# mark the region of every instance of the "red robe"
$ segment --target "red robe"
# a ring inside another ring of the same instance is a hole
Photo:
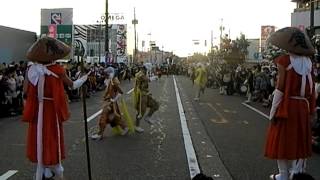
[[[293,160],[297,159],[310,157],[312,153],[312,149],[311,140],[312,142],[310,115],[314,113],[315,107],[315,92],[314,87],[310,93],[309,81],[306,82],[305,97],[308,102],[303,100],[293,99],[289,97],[296,96],[300,96],[300,91],[302,79],[300,75],[295,72],[293,68],[290,69],[286,71],[284,95],[275,115],[277,119],[277,123],[273,124],[273,123],[270,124],[267,135],[267,139],[265,149],[265,156],[272,159],[280,159]],[[290,59],[288,55],[278,57],[276,60],[277,64],[279,64],[286,68],[287,68],[290,63]],[[308,103],[310,104],[308,109]]]
[[[43,165],[55,165],[59,163],[58,127],[60,132],[61,159],[65,158],[64,140],[62,123],[68,119],[70,114],[69,114],[67,98],[65,93],[62,79],[51,76],[45,76],[44,97],[48,98],[52,98],[54,100],[44,100],[43,113],[43,156]],[[37,123],[38,109],[37,86],[32,85],[29,81],[28,86],[27,98],[24,109],[23,116],[23,121],[29,124],[27,135],[27,155],[28,159],[32,162],[37,163]],[[59,65],[53,64],[55,65],[48,66],[47,68],[54,73],[59,76],[65,74],[65,70]],[[58,126],[57,125],[57,119],[58,121]]]

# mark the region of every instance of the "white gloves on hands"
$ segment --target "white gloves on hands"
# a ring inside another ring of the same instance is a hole
[[[73,85],[72,89],[76,89],[80,88],[83,84],[84,83],[87,81],[88,77],[88,75],[85,75],[75,81],[73,81]]]
[[[276,113],[278,107],[283,98],[283,95],[284,93],[277,89],[275,89],[274,94],[273,100],[272,102],[272,106],[270,111],[269,120],[272,120]]]

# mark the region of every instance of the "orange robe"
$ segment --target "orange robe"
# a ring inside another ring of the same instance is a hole
[[[305,97],[307,101],[299,99],[293,99],[289,97],[300,96],[300,92],[302,77],[292,69],[286,71],[284,95],[275,115],[277,121],[275,124],[271,123],[267,132],[267,137],[265,149],[265,156],[272,159],[281,159],[292,160],[310,157],[312,153],[312,149],[311,140],[312,142],[310,115],[315,111],[315,92],[314,87],[310,93],[309,81],[307,79],[305,90]],[[279,64],[287,68],[290,63],[290,59],[287,54],[276,59],[277,64]]]
[[[52,100],[44,100],[43,113],[43,131],[42,129],[43,137],[43,161],[42,159],[43,165],[55,165],[59,163],[59,144],[58,137],[60,136],[61,155],[61,159],[65,159],[65,152],[63,131],[62,122],[66,121],[69,117],[69,112],[68,107],[67,98],[65,94],[64,87],[62,79],[51,76],[45,76],[44,97],[48,98],[52,98]],[[29,81],[26,102],[24,108],[23,117],[23,121],[29,124],[27,135],[27,155],[28,159],[32,162],[37,163],[37,123],[38,109],[37,86],[32,85]],[[65,73],[65,70],[59,65],[54,64],[46,67],[51,71],[57,75],[60,76]],[[60,134],[58,136],[58,127],[59,127]]]

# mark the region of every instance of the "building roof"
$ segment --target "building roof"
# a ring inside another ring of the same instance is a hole
[[[11,27],[4,26],[0,25],[0,29],[4,29],[18,31],[22,31],[32,33],[37,33],[35,32],[29,31],[15,28]]]

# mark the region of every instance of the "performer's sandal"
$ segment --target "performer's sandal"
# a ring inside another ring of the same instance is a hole
[[[277,180],[276,177],[277,174],[274,174],[270,175],[270,180]]]
[[[91,136],[91,139],[96,140],[100,140],[104,137],[101,136],[103,135],[95,134]]]
[[[54,180],[55,175],[54,171],[51,171],[52,175],[51,177],[45,177],[44,173],[42,179],[43,180]]]

